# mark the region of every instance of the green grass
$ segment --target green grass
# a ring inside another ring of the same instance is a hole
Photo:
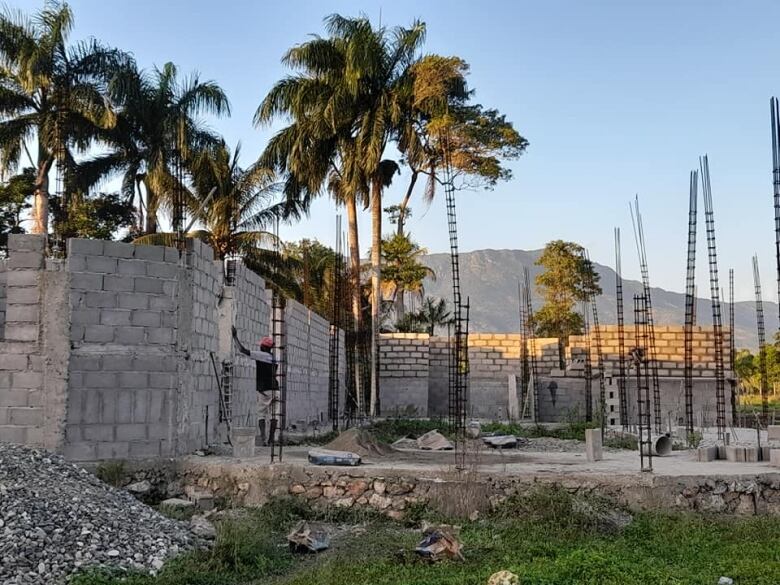
[[[445,436],[450,437],[448,424],[445,420],[427,419],[391,418],[375,422],[366,429],[375,435],[381,442],[391,443],[403,437],[409,436],[416,438],[432,430],[437,430]]]
[[[314,519],[328,516],[290,499],[276,500],[259,511],[252,511],[220,528],[214,551],[192,553],[169,563],[159,577],[132,576],[124,581],[101,572],[77,576],[72,585],[273,585],[308,585],[315,583],[346,585],[484,585],[491,573],[506,569],[518,574],[523,585],[647,585],[714,585],[722,574],[733,578],[737,585],[774,585],[780,582],[780,517],[721,518],[699,515],[641,513],[623,530],[607,521],[613,506],[604,499],[575,499],[563,490],[541,488],[529,494],[511,499],[502,509],[481,521],[462,523],[465,562],[422,563],[411,551],[420,539],[420,533],[388,521],[373,521],[356,531],[345,531],[328,551],[317,556],[292,556],[284,546],[284,532],[300,517]],[[343,517],[349,524],[367,518]]]
[[[597,428],[598,424],[594,422],[589,423],[581,422],[571,422],[559,427],[552,428],[542,425],[522,425],[515,423],[489,423],[482,426],[482,432],[495,432],[515,435],[520,437],[533,438],[549,437],[553,438],[585,441],[585,430],[591,428]]]

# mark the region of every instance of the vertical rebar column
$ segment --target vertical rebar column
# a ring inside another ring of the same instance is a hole
[[[341,279],[342,275],[341,228],[341,215],[336,216],[336,242],[333,259],[332,307],[329,346],[329,377],[328,400],[328,415],[331,420],[333,431],[337,431],[339,427],[340,382],[339,375],[340,330],[343,326],[341,315],[342,309]]]
[[[540,417],[539,390],[536,349],[534,326],[534,315],[532,301],[532,292],[530,281],[530,274],[527,268],[523,267],[524,285],[524,294],[526,306],[527,325],[527,333],[530,343],[529,354],[530,370],[529,375],[533,404],[533,418],[534,422],[539,422]]]
[[[737,380],[735,370],[736,347],[735,344],[735,311],[734,288],[734,269],[729,269],[729,367],[731,374],[729,378],[730,392],[731,414],[732,426],[736,426],[736,422],[738,418],[737,407]]]
[[[596,295],[591,292],[590,299],[593,320],[592,329],[595,346],[598,372],[599,392],[599,411],[601,434],[603,439],[605,433],[606,417],[606,404],[605,406],[606,395],[604,371],[604,364],[601,341],[601,334],[599,326],[598,312],[596,302]],[[587,250],[583,250],[583,259],[587,270],[588,280],[588,285],[592,292],[595,287],[595,283],[593,277],[593,266],[590,260]]]
[[[586,409],[585,416],[586,422],[592,422],[593,418],[592,368],[591,351],[590,331],[589,320],[589,301],[585,299],[582,303],[583,331],[583,338],[585,342],[584,372],[585,382],[585,395]]]
[[[686,433],[689,439],[693,436],[694,430],[693,397],[693,334],[695,314],[695,267],[696,243],[698,184],[698,174],[695,170],[690,173],[689,200],[688,235],[685,310],[684,343],[684,381],[685,403],[685,415]]]
[[[527,397],[527,388],[529,376],[528,368],[529,364],[528,359],[528,336],[527,332],[528,324],[528,320],[525,307],[525,298],[522,285],[519,279],[517,281],[518,306],[519,310],[519,327],[520,337],[519,344],[520,368],[520,391],[519,395],[520,409],[520,417],[522,420]]]
[[[780,310],[780,101],[775,97],[771,97],[770,101],[772,144],[773,170],[774,220],[775,218],[775,238],[776,248],[775,252],[776,260],[778,303],[778,307]]]
[[[646,348],[650,342],[649,335],[649,316],[647,300],[643,295],[634,295],[635,347],[632,351],[632,362],[636,369],[637,393],[637,408],[639,439],[640,466],[642,472],[652,472],[652,424],[650,414],[650,388]]]
[[[629,427],[628,414],[625,351],[624,308],[621,253],[620,230],[617,226],[614,230],[615,240],[616,276],[616,305],[618,336],[618,371],[619,373],[618,382],[619,413],[623,430],[627,431]]]
[[[725,438],[726,421],[725,410],[725,378],[724,365],[722,319],[718,273],[714,218],[708,161],[707,155],[700,158],[701,177],[707,237],[711,296],[713,320],[715,374],[716,380],[716,422],[718,430],[718,438]]]
[[[766,342],[764,316],[760,277],[759,271],[758,256],[754,254],[753,259],[753,272],[755,293],[757,329],[759,345],[759,355],[760,389],[762,401],[762,416],[764,424],[768,424],[768,391],[769,387],[766,354]]]
[[[639,199],[636,195],[634,205],[636,213],[635,219],[632,209],[632,223],[634,227],[636,245],[639,258],[642,279],[644,303],[646,308],[648,336],[645,359],[651,375],[653,403],[652,403],[655,433],[661,433],[663,422],[661,417],[660,390],[658,366],[656,355],[656,346],[653,311],[648,268],[642,216],[639,207]]]
[[[275,282],[272,289],[271,323],[272,329],[274,368],[274,386],[272,390],[270,432],[271,454],[271,462],[282,461],[284,438],[284,430],[286,426],[286,403],[287,393],[286,376],[287,372],[286,353],[286,325],[285,320],[286,300],[279,290]],[[279,230],[279,219],[277,215],[275,229],[276,243],[275,256],[275,271],[279,269],[281,262],[281,254]]]

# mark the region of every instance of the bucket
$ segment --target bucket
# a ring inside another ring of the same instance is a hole
[[[242,458],[253,457],[255,453],[255,443],[256,429],[253,427],[233,427],[231,430],[231,439],[234,457]]]

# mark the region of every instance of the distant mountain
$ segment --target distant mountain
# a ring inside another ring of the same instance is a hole
[[[517,281],[521,277],[523,266],[528,267],[532,281],[541,269],[534,264],[542,250],[479,250],[460,254],[461,293],[471,299],[470,328],[471,332],[516,332],[519,326]],[[684,324],[685,294],[652,287],[651,294],[656,324]],[[425,281],[426,295],[451,299],[451,267],[449,254],[432,254],[425,257],[424,263],[435,271],[438,279]],[[615,272],[612,268],[595,263],[603,293],[596,301],[601,324],[616,324]],[[754,302],[735,302],[735,327],[737,347],[757,348],[757,339]],[[623,286],[626,324],[633,327],[633,295],[642,292],[641,282],[624,279]],[[712,324],[710,299],[698,298],[696,308],[698,324],[708,326]],[[768,339],[772,338],[777,311],[776,303],[764,301]],[[723,305],[723,325],[728,328],[728,307]],[[538,308],[542,302],[534,287],[534,307]]]

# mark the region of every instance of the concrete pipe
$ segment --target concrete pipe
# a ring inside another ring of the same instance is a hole
[[[652,455],[657,456],[665,456],[671,454],[672,450],[672,440],[668,434],[663,434],[659,435],[652,435],[651,437]]]

